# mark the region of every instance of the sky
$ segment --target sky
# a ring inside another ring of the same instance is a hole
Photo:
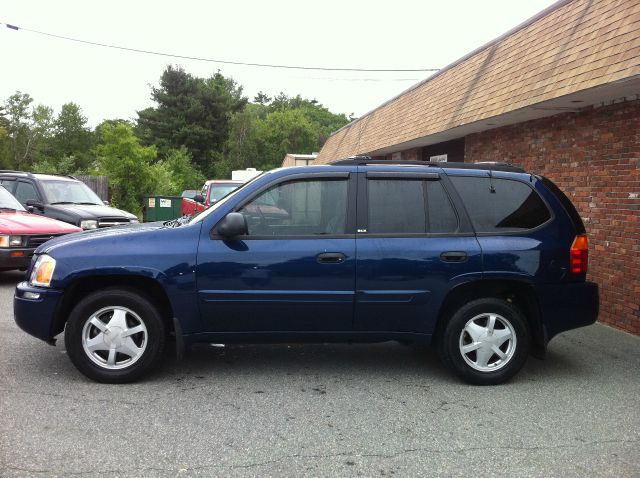
[[[3,0],[0,6],[0,21],[29,29],[96,42],[181,55],[232,61],[314,67],[382,69],[418,69],[441,68],[497,37],[554,3],[550,0],[396,0],[392,1],[324,0],[315,2],[293,1],[211,1],[113,0],[106,2],[59,0]],[[17,90],[31,94],[35,101],[52,107],[58,112],[62,104],[73,101],[79,105],[93,127],[105,119],[120,118],[135,119],[137,111],[153,105],[150,95],[167,64],[179,65],[195,76],[207,77],[219,70],[243,86],[245,95],[252,99],[259,90],[272,96],[280,92],[317,100],[334,112],[360,116],[432,74],[428,72],[343,72],[262,68],[168,58],[74,43],[0,25],[0,103]]]

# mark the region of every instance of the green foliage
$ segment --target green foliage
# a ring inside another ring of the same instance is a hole
[[[190,154],[184,146],[179,149],[169,151],[165,158],[154,165],[157,170],[158,179],[156,182],[156,188],[159,194],[176,195],[180,195],[183,190],[188,189],[199,189],[206,180],[205,176],[193,165]]]
[[[255,167],[259,169],[269,169],[279,166],[287,153],[311,153],[320,149],[330,134],[350,121],[346,116],[332,113],[315,100],[306,100],[298,96],[290,98],[282,92],[272,99],[261,92],[255,98],[256,103],[247,105],[245,109],[231,117],[229,137],[226,146],[226,162],[230,164],[227,169],[243,169],[247,167]]]
[[[2,162],[11,162],[14,168],[27,169],[35,162],[38,154],[42,148],[45,140],[50,137],[52,131],[53,113],[52,108],[42,105],[32,107],[33,99],[30,95],[18,91],[5,101],[2,114],[5,133],[8,141],[2,148],[6,155]]]
[[[157,155],[155,146],[143,147],[135,136],[132,127],[122,123],[114,126],[110,124],[102,124],[100,141],[94,150],[97,161],[97,174],[108,176],[112,194],[111,201],[115,206],[140,215],[143,195],[155,193],[155,187],[159,181],[166,179],[160,170],[152,168],[152,164]]]
[[[86,171],[89,167],[92,160],[91,150],[94,145],[94,135],[87,125],[87,118],[83,115],[80,107],[74,103],[66,103],[62,107],[60,112],[53,123],[53,135],[48,143],[46,150],[47,160],[55,165],[56,169],[62,169],[66,173]]]
[[[92,131],[79,105],[72,102],[65,104],[56,116],[48,105],[34,105],[34,100],[29,94],[17,92],[0,104],[0,169],[17,169],[68,174],[101,174],[109,177],[113,204],[139,214],[143,194],[179,194],[182,190],[199,188],[207,178],[230,178],[232,170],[253,167],[264,170],[278,167],[286,153],[308,153],[319,151],[327,137],[352,119],[331,112],[315,100],[309,100],[280,93],[273,98],[260,91],[250,104],[243,95],[241,86],[218,72],[207,78],[196,77],[177,67],[168,66],[163,73],[158,86],[152,88],[152,97],[157,106],[140,111],[137,123],[121,119],[106,119]]]
[[[152,88],[152,99],[157,103],[156,107],[138,111],[138,134],[145,144],[155,144],[162,156],[166,156],[170,149],[186,148],[201,171],[212,171],[211,156],[221,150],[227,139],[229,128],[229,118],[232,114],[242,110],[246,104],[246,99],[242,95],[242,89],[234,80],[225,77],[219,72],[207,79],[195,77],[181,69],[168,66],[161,77],[159,87]]]

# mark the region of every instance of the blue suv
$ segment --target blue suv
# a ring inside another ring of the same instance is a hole
[[[37,249],[25,281],[17,286],[14,302],[15,320],[23,330],[52,344],[63,330],[69,358],[84,375],[101,382],[118,383],[137,380],[158,363],[168,337],[175,339],[178,352],[195,342],[375,342],[392,340],[435,345],[445,365],[472,384],[496,384],[511,378],[523,365],[530,354],[541,357],[550,339],[559,332],[591,324],[598,318],[598,285],[586,281],[588,249],[584,225],[569,199],[548,179],[504,164],[400,163],[356,157],[326,165],[279,169],[262,174],[191,219],[116,227],[74,234],[49,241]]]

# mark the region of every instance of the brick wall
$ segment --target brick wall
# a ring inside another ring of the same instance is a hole
[[[549,177],[569,196],[583,218],[590,240],[590,279],[599,284],[601,293],[600,320],[640,336],[640,99],[596,108],[589,108],[576,113],[566,113],[467,136],[465,143],[465,161],[509,161],[530,171]]]

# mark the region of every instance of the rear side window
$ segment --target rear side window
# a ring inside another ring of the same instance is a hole
[[[576,234],[584,234],[586,231],[582,220],[578,212],[568,197],[550,180],[546,178],[542,178],[543,184],[555,195],[571,218]]]
[[[373,234],[402,234],[447,233],[455,232],[458,226],[457,217],[447,195],[439,181],[432,181],[408,179],[381,179],[368,179],[368,233]]]
[[[478,233],[492,233],[515,232],[534,228],[541,225],[550,219],[551,215],[545,204],[536,191],[526,184],[519,181],[493,178],[451,176],[450,177],[463,201],[475,229]]]

